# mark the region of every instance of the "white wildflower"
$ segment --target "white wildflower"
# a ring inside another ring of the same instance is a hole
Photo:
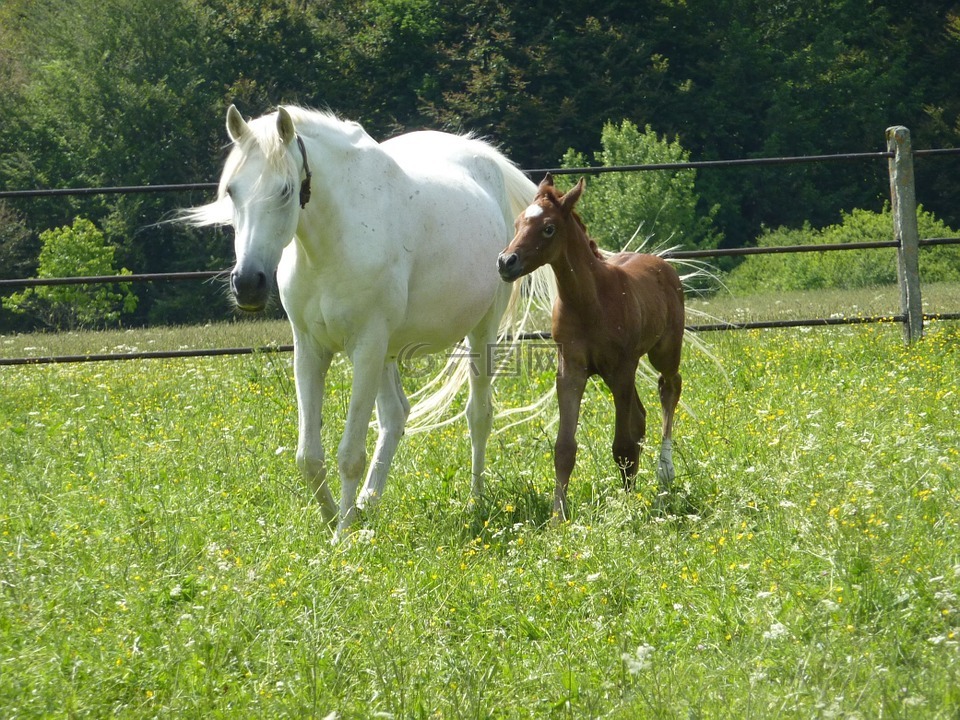
[[[375,530],[367,528],[364,528],[357,531],[355,536],[357,544],[370,544],[374,541],[375,535]]]
[[[652,655],[655,649],[654,647],[648,644],[641,644],[633,654],[627,653],[622,653],[622,658],[626,664],[629,672],[634,675],[639,673],[650,665]]]
[[[789,635],[789,630],[781,623],[777,622],[770,625],[770,630],[763,632],[763,638],[767,640],[778,640]]]

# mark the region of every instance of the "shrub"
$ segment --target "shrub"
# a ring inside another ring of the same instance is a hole
[[[3,306],[16,313],[33,315],[52,328],[61,329],[104,326],[118,323],[121,313],[131,313],[136,308],[137,298],[131,291],[129,282],[115,284],[85,284],[38,286],[32,287],[3,299]],[[86,218],[77,218],[73,225],[45,231],[40,238],[42,243],[37,274],[41,278],[73,277],[105,275],[127,275],[131,272],[125,269],[117,270],[114,264],[115,248],[106,244],[102,233]]]
[[[849,289],[897,283],[896,249],[891,248],[826,252],[814,252],[751,256],[731,272],[724,281],[733,294],[750,294],[758,292],[823,289],[828,288]],[[892,215],[889,206],[879,213],[858,209],[842,214],[840,223],[818,230],[806,224],[800,229],[779,228],[765,231],[758,241],[760,247],[837,244],[890,240],[893,235]],[[923,282],[960,281],[960,248],[939,246],[920,249],[920,271]],[[956,232],[920,208],[918,218],[920,238],[955,236]]]

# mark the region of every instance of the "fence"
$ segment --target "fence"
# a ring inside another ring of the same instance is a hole
[[[922,338],[924,319],[960,319],[960,313],[923,314],[919,266],[919,249],[926,246],[960,244],[960,238],[919,239],[913,165],[914,156],[960,155],[960,148],[913,150],[909,130],[901,125],[887,129],[887,150],[883,152],[709,161],[603,167],[532,169],[525,171],[536,178],[547,172],[555,174],[596,174],[614,172],[664,171],[810,163],[843,162],[887,159],[894,227],[892,240],[843,244],[684,251],[671,251],[665,256],[677,259],[694,259],[780,253],[827,252],[897,247],[898,282],[900,293],[900,314],[866,317],[840,317],[734,323],[730,322],[688,326],[688,330],[702,332],[723,330],[829,326],[884,322],[901,322],[905,342],[912,343]],[[136,359],[238,355],[260,352],[290,352],[292,345],[254,347],[37,357],[0,358],[0,366]],[[161,273],[61,278],[39,278],[0,280],[0,293],[6,288],[64,284],[84,284],[198,280],[215,278],[229,271],[201,271],[197,272]],[[216,189],[217,183],[40,190],[0,191],[0,198],[23,198],[56,195],[125,194]],[[532,333],[529,339],[547,339],[548,333]]]

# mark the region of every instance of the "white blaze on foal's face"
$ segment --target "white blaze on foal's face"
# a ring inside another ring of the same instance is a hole
[[[525,209],[523,216],[527,219],[532,219],[540,216],[544,214],[544,209],[540,206],[536,204],[532,204]]]

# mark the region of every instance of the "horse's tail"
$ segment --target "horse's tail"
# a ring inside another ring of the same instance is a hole
[[[549,265],[543,267],[512,284],[509,299],[498,329],[497,344],[502,351],[495,354],[500,357],[516,357],[517,345],[537,330],[536,324],[547,322],[557,293],[554,275]],[[464,415],[464,410],[451,416],[446,413],[454,398],[475,369],[469,361],[479,353],[489,353],[487,348],[473,349],[469,352],[457,352],[451,353],[443,370],[409,397],[415,402],[406,427],[408,433],[420,432],[452,423]],[[501,203],[507,228],[512,228],[514,220],[536,197],[536,185],[515,165],[506,156],[483,144],[483,154],[494,162],[500,171],[503,184]],[[552,395],[549,394],[526,406],[497,412],[495,417],[518,416],[528,419],[539,413],[545,403]],[[491,368],[494,384],[501,373]],[[510,241],[505,237],[504,246]]]

